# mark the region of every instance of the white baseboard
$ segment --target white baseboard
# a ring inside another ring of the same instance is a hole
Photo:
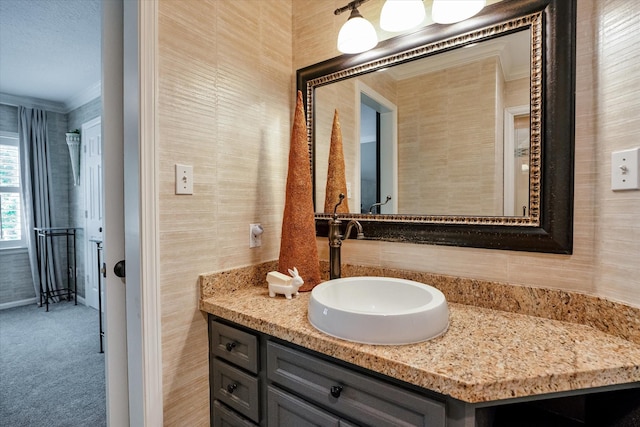
[[[27,299],[5,303],[0,303],[0,310],[8,309],[21,306],[33,304],[37,304],[38,302],[37,298],[33,298]],[[80,304],[88,306],[84,297],[78,296],[77,300],[79,305]]]
[[[1,303],[0,306],[0,310],[1,310],[32,304],[36,304],[37,302],[37,298],[33,297],[33,298],[5,303]]]

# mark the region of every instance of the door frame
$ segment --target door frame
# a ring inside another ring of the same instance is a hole
[[[160,295],[158,287],[159,268],[158,255],[159,239],[156,182],[157,147],[155,101],[157,82],[157,2],[113,0],[102,0],[103,29],[102,76],[104,178],[105,194],[105,247],[104,260],[106,265],[105,296],[122,304],[106,304],[105,329],[107,352],[105,360],[107,379],[107,423],[114,426],[163,426],[162,367],[160,333]],[[126,280],[114,276],[113,267],[121,259],[126,259]],[[111,218],[106,215],[110,208],[112,213]],[[117,331],[127,331],[116,337]],[[116,381],[109,380],[113,374]]]
[[[137,289],[127,288],[127,320],[136,315],[133,322],[127,321],[127,341],[129,350],[129,390],[134,396],[129,398],[131,426],[163,426],[163,411],[161,321],[159,242],[158,159],[158,131],[156,103],[158,75],[158,2],[141,1],[137,2],[124,1],[124,111],[124,178],[127,183],[124,193],[125,201],[125,250],[127,262],[127,287],[133,277],[138,285]]]
[[[516,215],[514,206],[515,200],[515,171],[513,158],[515,150],[515,129],[514,127],[515,117],[526,114],[530,114],[530,108],[527,104],[505,108],[503,122],[504,122],[503,135],[504,142],[503,155],[503,216],[512,216]]]
[[[392,214],[398,214],[398,110],[396,105],[379,93],[361,81],[356,81],[355,115],[356,119],[355,127],[357,132],[356,137],[357,143],[356,176],[360,178],[360,123],[362,95],[370,99],[376,105],[368,105],[380,113],[380,184],[380,197],[385,199],[387,195],[393,196],[387,205],[381,206],[381,213]],[[360,185],[358,181],[358,194],[360,194]]]

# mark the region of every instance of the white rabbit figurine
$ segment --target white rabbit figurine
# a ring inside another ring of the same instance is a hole
[[[294,270],[288,269],[289,274],[293,277],[291,277],[276,271],[270,272],[267,275],[268,288],[270,297],[274,297],[278,294],[284,294],[287,299],[291,299],[293,294],[297,296],[299,294],[298,290],[304,282],[300,276],[296,267],[292,268]]]

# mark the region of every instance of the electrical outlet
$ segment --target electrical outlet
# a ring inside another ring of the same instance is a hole
[[[251,248],[260,247],[262,242],[261,237],[264,231],[263,227],[258,223],[256,224],[250,224],[250,228],[249,247]]]

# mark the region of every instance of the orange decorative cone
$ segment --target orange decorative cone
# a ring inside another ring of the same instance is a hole
[[[340,200],[339,196],[341,193],[345,195],[345,199],[337,209],[337,213],[349,213],[349,209],[347,195],[347,190],[345,170],[345,164],[343,148],[343,141],[339,119],[338,110],[335,109],[331,137],[328,164],[328,168],[324,209],[324,213],[332,213],[336,205]]]
[[[284,274],[288,274],[288,270],[296,267],[304,283],[298,291],[309,291],[321,281],[319,261],[315,233],[315,216],[313,203],[312,186],[307,138],[307,129],[302,97],[302,93],[298,90],[296,107],[291,137],[284,209],[278,271]]]

